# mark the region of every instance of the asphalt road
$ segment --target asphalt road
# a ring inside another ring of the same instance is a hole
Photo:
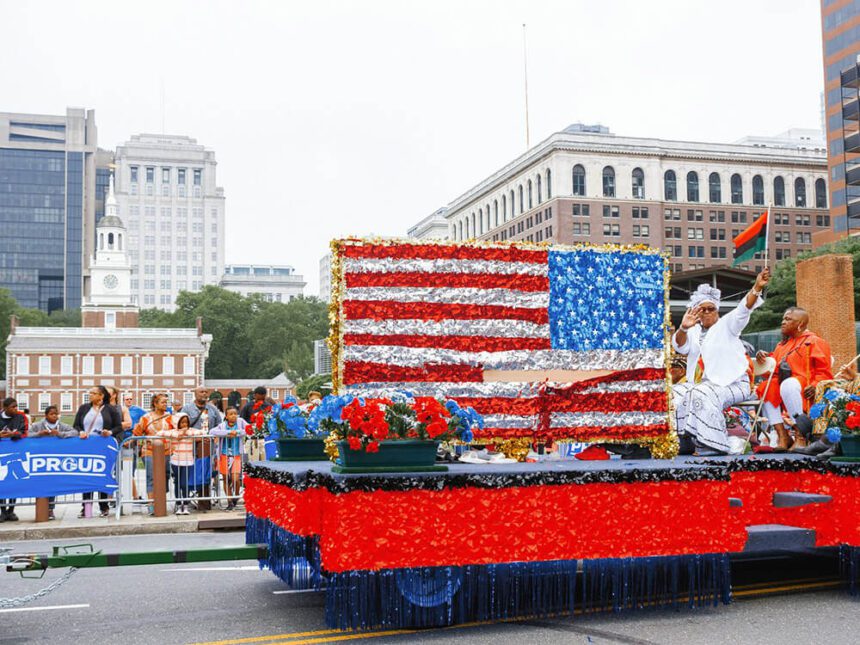
[[[740,643],[790,645],[796,643],[857,644],[860,640],[860,603],[839,590],[736,601],[729,607],[681,612],[649,611],[630,614],[535,620],[403,633],[354,633],[329,631],[323,623],[324,599],[322,592],[291,593],[272,573],[257,570],[255,561],[143,566],[81,570],[59,589],[18,610],[0,610],[0,645],[32,643],[97,644],[198,643],[288,645],[350,641],[441,644],[453,642],[490,645],[523,644],[695,644]],[[200,534],[94,538],[91,543],[106,552],[242,545],[242,533]],[[43,580],[21,580],[17,575],[0,572],[0,599],[36,592],[62,573],[51,570]],[[5,544],[17,552],[46,551],[53,543],[18,542]],[[60,540],[56,544],[75,544],[75,540]]]

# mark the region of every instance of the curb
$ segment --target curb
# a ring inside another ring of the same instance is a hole
[[[201,530],[224,529],[244,529],[244,517],[241,518],[229,518],[230,522],[205,518],[189,520],[166,519],[166,520],[151,519],[144,523],[112,523],[97,525],[54,526],[31,525],[15,528],[0,528],[0,543],[10,541],[61,539],[170,533],[193,533]]]

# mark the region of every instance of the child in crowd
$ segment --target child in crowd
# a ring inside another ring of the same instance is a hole
[[[28,436],[29,421],[27,416],[18,410],[18,405],[16,399],[7,396],[2,402],[2,411],[0,411],[0,439],[8,439],[12,441],[16,441]],[[0,522],[11,521],[18,521],[18,517],[14,512],[15,498],[0,499]],[[26,471],[19,474],[26,475]],[[23,469],[19,463],[18,468]]]
[[[171,443],[173,451],[170,460],[172,472],[176,489],[176,495],[175,514],[180,515],[190,515],[190,482],[195,465],[194,442],[193,437],[205,434],[204,430],[195,429],[190,427],[190,420],[187,414],[181,412],[173,416],[175,429],[162,431],[161,435],[177,439]]]
[[[45,410],[45,416],[43,420],[36,423],[30,428],[29,438],[55,437],[64,438],[78,437],[78,431],[59,420],[59,411],[57,405],[49,405]],[[49,511],[48,520],[55,520],[55,497],[49,497]]]
[[[245,435],[245,429],[248,424],[243,419],[239,418],[238,409],[230,406],[225,413],[225,420],[212,430],[212,435],[220,437],[219,446],[219,471],[222,476],[228,500],[227,511],[234,510],[237,504],[239,495],[242,466],[242,442]]]
[[[142,417],[133,429],[133,436],[150,436],[154,437],[163,436],[164,431],[173,429],[173,420],[171,414],[167,411],[168,401],[166,394],[158,393],[151,397],[151,411]],[[155,470],[153,458],[152,441],[148,440],[140,440],[140,453],[144,460],[146,476],[147,499],[153,500],[154,494],[154,474]],[[164,469],[165,475],[165,488],[169,484],[168,459],[172,452],[172,444],[167,440],[164,445],[165,451]],[[149,509],[150,514],[154,514],[154,505],[150,500]]]

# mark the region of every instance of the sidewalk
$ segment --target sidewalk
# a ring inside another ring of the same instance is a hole
[[[35,506],[18,506],[15,511],[20,521],[0,523],[0,544],[8,541],[90,537],[166,533],[190,533],[202,530],[225,529],[240,530],[244,528],[244,506],[234,511],[215,510],[198,512],[185,516],[168,515],[161,518],[153,517],[144,512],[124,515],[117,520],[113,514],[108,518],[93,517],[89,518],[78,518],[80,503],[57,505],[55,511],[56,519],[47,522],[35,523]],[[94,504],[97,514],[98,505]]]

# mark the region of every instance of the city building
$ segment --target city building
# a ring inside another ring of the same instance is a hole
[[[330,375],[332,371],[332,357],[328,345],[327,339],[314,340],[314,374],[326,374]]]
[[[93,252],[97,197],[97,175],[104,179],[106,167],[97,172],[97,133],[94,110],[67,108],[65,115],[47,115],[0,113],[0,229],[3,235],[3,248],[0,254],[0,287],[9,289],[20,305],[47,311],[80,308],[85,292],[86,260]]]
[[[267,396],[280,401],[293,392],[295,384],[282,372],[272,378],[248,379],[208,379],[204,381],[204,386],[209,389],[210,393],[223,399],[225,405],[240,396],[242,404],[252,398],[251,393],[258,385],[267,388]]]
[[[828,147],[828,163],[830,182],[830,212],[833,222],[832,232],[816,235],[816,243],[825,243],[846,235],[850,229],[857,229],[860,224],[860,170],[858,158],[860,151],[860,140],[857,61],[860,54],[860,0],[821,0],[826,136]],[[846,182],[847,173],[852,174]]]
[[[319,298],[325,302],[329,302],[331,297],[331,254],[328,253],[320,259],[319,268]]]
[[[39,413],[49,405],[57,405],[63,414],[71,414],[88,399],[88,389],[95,384],[116,387],[124,392],[131,392],[138,404],[148,410],[153,393],[168,392],[172,400],[192,401],[194,389],[204,383],[205,367],[212,336],[202,332],[202,321],[198,319],[196,329],[138,328],[138,310],[133,301],[130,286],[131,268],[127,259],[126,230],[121,219],[116,214],[117,206],[111,181],[105,203],[106,214],[99,222],[96,232],[96,250],[91,260],[92,291],[82,305],[82,328],[21,327],[13,315],[6,351],[6,387],[9,394],[18,400],[19,406]]]
[[[301,275],[295,273],[295,268],[288,266],[251,265],[226,265],[219,286],[244,296],[255,295],[261,295],[269,302],[286,302],[296,297],[301,297],[306,283]]]
[[[615,136],[605,127],[576,124],[550,136],[452,201],[447,207],[446,217],[451,239],[512,240],[569,244],[578,242],[646,244],[670,252],[672,271],[693,270],[732,263],[732,240],[772,203],[770,251],[772,261],[794,256],[812,247],[812,233],[831,228],[827,197],[826,155],[804,131],[792,130],[780,136],[746,144],[723,144]],[[763,260],[740,267],[745,270],[760,270]]]
[[[218,285],[224,270],[225,226],[225,199],[223,189],[217,186],[215,153],[186,136],[141,134],[133,137],[116,150],[116,193],[120,215],[127,224],[129,239],[129,257],[132,269],[131,289],[141,307],[155,307],[170,311],[175,310],[175,300],[180,291],[199,291],[206,284]]]
[[[447,239],[449,234],[448,224],[445,215],[448,209],[443,207],[419,221],[407,231],[407,237],[418,239]]]

